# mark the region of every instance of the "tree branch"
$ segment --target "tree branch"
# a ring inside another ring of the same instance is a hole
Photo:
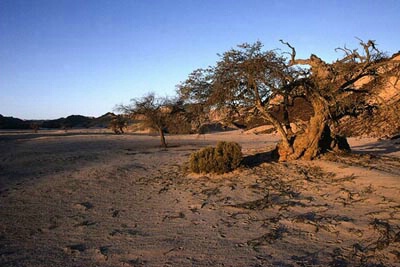
[[[294,47],[292,46],[287,42],[284,42],[281,38],[279,41],[283,44],[287,46],[291,49],[292,52],[288,54],[292,55],[291,56],[291,59],[289,63],[289,65],[294,65],[296,61],[295,59],[296,55],[296,51]]]

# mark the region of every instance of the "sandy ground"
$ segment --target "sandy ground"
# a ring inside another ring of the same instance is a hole
[[[0,133],[0,266],[400,266],[400,140],[353,139],[349,140],[356,155],[335,157],[309,162],[276,163],[268,161],[268,153],[278,140],[278,136],[249,134],[236,131],[198,136],[167,136],[170,147],[166,150],[160,148],[158,137],[135,135],[114,135],[103,132],[40,132],[36,134],[10,131]],[[215,144],[217,140],[231,140],[239,142],[242,146],[247,166],[226,175],[196,175],[188,173],[186,166],[190,153],[208,144]]]

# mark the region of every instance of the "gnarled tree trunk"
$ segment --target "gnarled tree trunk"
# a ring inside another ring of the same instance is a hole
[[[314,115],[309,121],[307,126],[303,133],[297,133],[292,137],[288,146],[285,142],[281,142],[278,144],[275,152],[280,161],[296,160],[298,159],[311,160],[319,155],[328,151],[349,151],[350,148],[345,137],[338,136],[333,134],[329,126],[329,110],[323,98],[315,95],[313,95],[310,100],[314,110]]]

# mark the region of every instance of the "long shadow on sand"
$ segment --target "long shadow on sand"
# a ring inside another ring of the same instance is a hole
[[[385,155],[390,153],[399,152],[400,150],[400,139],[395,140],[395,139],[391,140],[381,140],[376,142],[365,144],[364,145],[351,147],[351,148],[354,153],[361,154],[366,154]]]
[[[263,152],[252,155],[246,156],[244,157],[242,162],[243,166],[250,168],[258,166],[264,163],[275,161],[277,161],[276,160],[273,155],[274,150],[270,150],[272,151]]]

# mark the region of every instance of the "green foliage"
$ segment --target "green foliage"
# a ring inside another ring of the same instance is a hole
[[[190,170],[196,173],[214,173],[221,174],[229,172],[237,168],[240,164],[242,160],[242,156],[241,147],[238,143],[232,142],[218,142],[216,147],[205,147],[198,151],[191,154],[190,159]]]

